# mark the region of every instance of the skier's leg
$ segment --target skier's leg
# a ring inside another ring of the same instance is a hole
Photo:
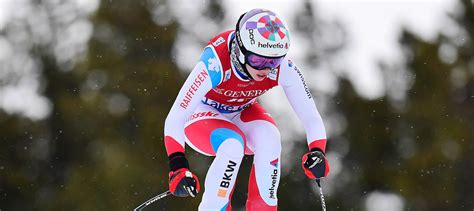
[[[209,169],[206,175],[202,200],[199,206],[199,210],[231,210],[231,206],[230,201],[239,168],[244,154],[245,139],[242,131],[235,125],[220,114],[210,109],[210,111],[199,111],[204,114],[196,114],[186,126],[185,131],[188,145],[200,152],[207,155],[216,156]]]
[[[280,134],[276,126],[274,121],[259,104],[255,104],[242,112],[240,116],[240,121],[233,121],[243,130],[247,140],[247,146],[254,152],[254,160],[250,176],[249,183],[248,197],[246,207],[247,211],[257,210],[261,211],[272,210],[277,210],[277,193],[280,177],[280,167],[281,141]]]
[[[205,190],[201,202],[199,206],[199,210],[231,210],[231,197],[243,155],[243,144],[236,138],[228,138],[222,142],[222,143],[217,151],[216,156],[207,173],[205,181]]]

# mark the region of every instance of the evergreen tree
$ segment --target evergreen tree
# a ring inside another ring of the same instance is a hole
[[[408,92],[404,111],[400,112],[399,131],[396,139],[408,138],[416,151],[413,156],[405,160],[405,177],[411,178],[401,180],[396,183],[404,191],[403,195],[407,200],[408,208],[416,210],[459,210],[472,209],[473,205],[472,199],[473,193],[471,188],[473,184],[471,180],[473,174],[466,170],[473,166],[472,157],[474,136],[472,130],[474,125],[472,111],[474,104],[472,99],[474,76],[472,64],[473,38],[472,24],[474,15],[473,3],[469,1],[461,1],[459,5],[461,9],[461,13],[453,14],[452,18],[457,25],[457,31],[455,36],[440,34],[435,43],[425,42],[406,30],[402,36],[401,43],[408,56],[406,66],[413,78],[413,83]],[[421,190],[430,194],[426,195],[420,194]]]
[[[337,110],[341,111],[347,121],[347,128],[342,136],[332,139],[331,144],[337,142],[339,138],[348,140],[350,144],[350,151],[344,158],[340,181],[336,186],[336,193],[329,198],[335,202],[334,208],[362,210],[365,194],[375,191],[399,194],[405,200],[405,209],[416,210],[465,210],[472,209],[472,189],[467,187],[472,187],[472,173],[466,169],[472,166],[473,133],[472,110],[473,105],[472,94],[473,73],[472,68],[472,34],[473,6],[471,1],[461,1],[462,13],[451,15],[457,24],[455,37],[440,34],[435,42],[425,41],[406,29],[401,35],[400,42],[405,55],[405,64],[393,66],[381,65],[387,77],[385,79],[389,95],[373,101],[362,99],[354,93],[348,82],[342,81],[336,99]],[[400,67],[408,70],[396,79]],[[397,97],[390,94],[397,93]],[[396,82],[401,79],[403,83]]]

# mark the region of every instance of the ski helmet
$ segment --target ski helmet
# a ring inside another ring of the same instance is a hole
[[[270,58],[276,58],[283,57],[287,54],[290,45],[289,30],[279,17],[272,11],[264,9],[253,9],[242,15],[236,25],[236,31],[237,43],[240,51],[245,55],[252,53],[259,56]],[[244,63],[246,62],[242,61],[240,62]]]

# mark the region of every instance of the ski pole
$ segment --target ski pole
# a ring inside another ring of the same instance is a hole
[[[316,179],[317,184],[319,188],[320,195],[320,199],[322,208],[323,211],[326,211],[326,206],[324,197],[322,188],[320,184],[320,179]]]
[[[168,189],[166,192],[160,194],[155,196],[147,201],[143,203],[134,209],[133,211],[140,211],[144,208],[158,200],[159,200],[168,196],[172,194],[171,193]]]

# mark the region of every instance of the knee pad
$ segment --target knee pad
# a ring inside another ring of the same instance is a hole
[[[244,150],[243,146],[240,141],[237,140],[233,138],[228,138],[230,139],[227,139],[223,142],[222,143],[216,153],[216,156],[221,156],[223,155],[233,159],[241,159],[244,155]]]
[[[225,128],[221,128],[214,130],[211,134],[211,144],[213,148],[217,155],[224,153],[226,155],[232,158],[242,158],[244,154],[244,145],[245,147],[244,139],[241,134],[232,130]]]
[[[248,135],[253,141],[253,147],[255,151],[265,151],[269,154],[271,154],[274,156],[279,156],[281,153],[282,148],[281,143],[281,136],[279,131],[274,125],[266,124],[262,124],[261,126],[260,124],[258,130],[252,131],[252,133]]]

